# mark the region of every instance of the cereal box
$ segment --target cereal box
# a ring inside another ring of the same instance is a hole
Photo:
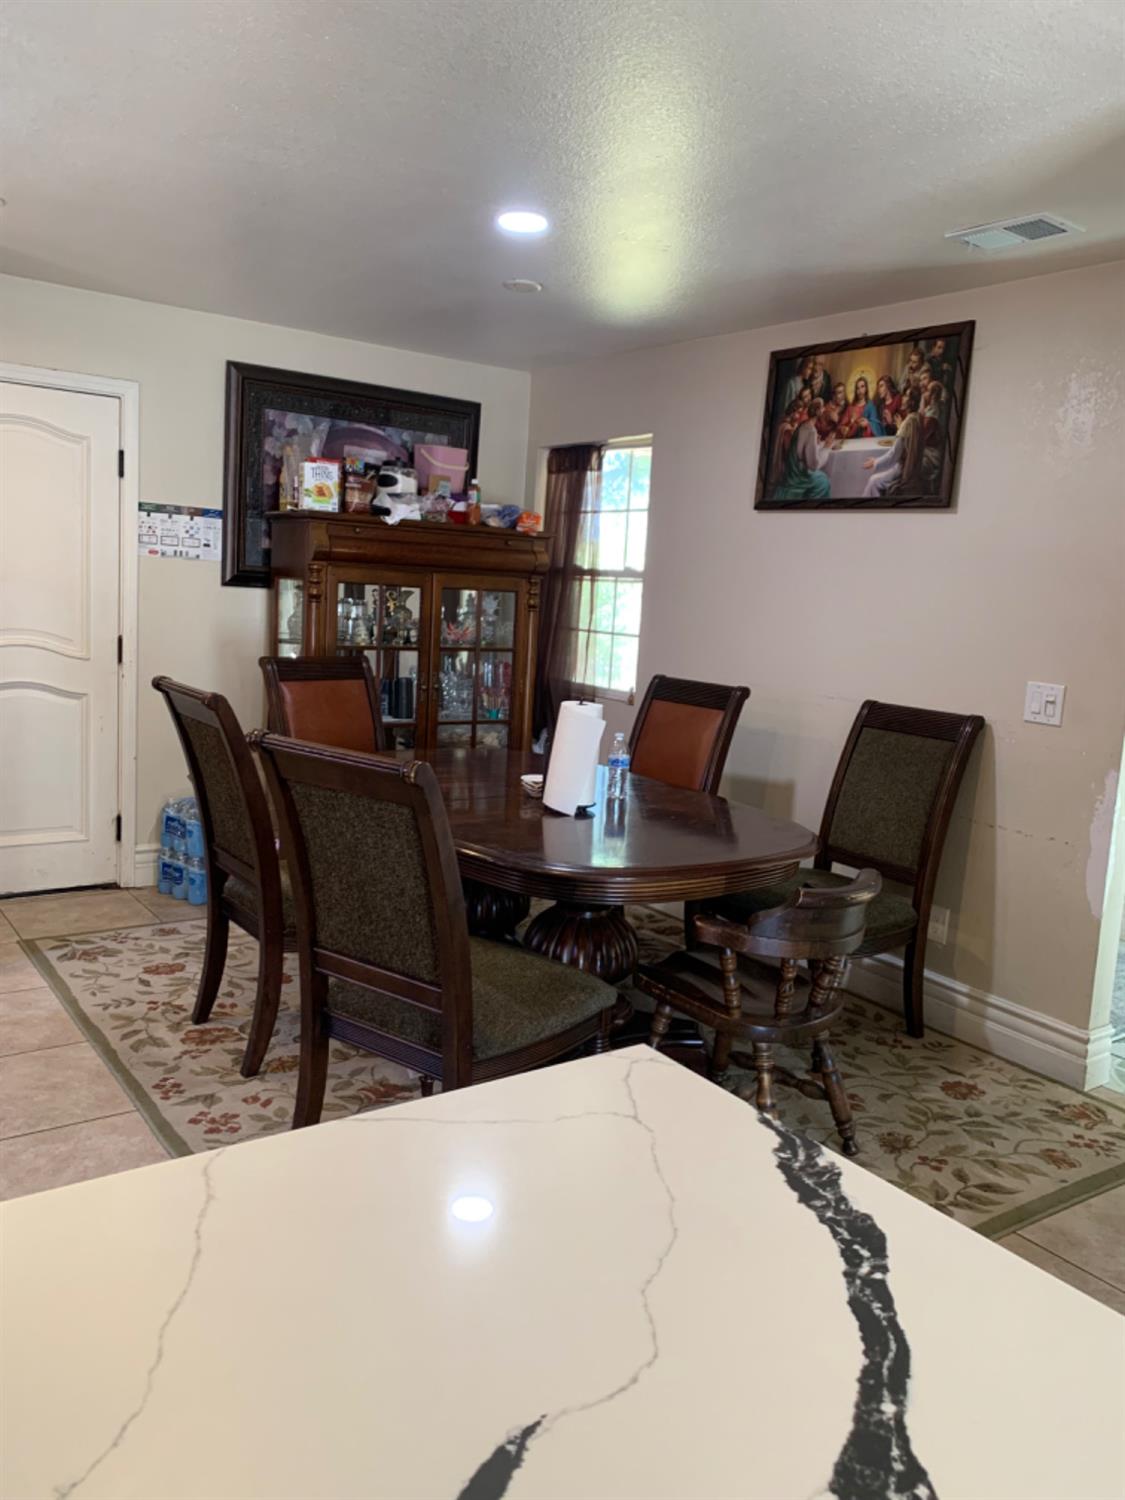
[[[300,509],[335,512],[340,509],[340,461],[318,460],[305,460],[301,466],[301,490]]]

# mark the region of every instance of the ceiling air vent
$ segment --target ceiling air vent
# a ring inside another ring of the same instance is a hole
[[[1085,232],[1083,227],[1053,215],[1035,214],[949,232],[943,237],[958,240],[971,248],[989,251],[999,251],[1055,237]]]

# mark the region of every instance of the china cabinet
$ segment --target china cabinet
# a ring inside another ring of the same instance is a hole
[[[547,538],[491,528],[407,521],[393,527],[365,514],[272,513],[271,517],[273,655],[368,655],[380,679],[382,712],[390,743],[394,748],[476,747],[527,749],[530,736],[540,578],[547,566]]]

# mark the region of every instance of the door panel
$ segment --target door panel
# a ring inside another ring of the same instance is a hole
[[[119,605],[119,400],[21,384],[0,384],[0,766],[0,894],[103,883],[117,878],[118,677],[116,654]]]

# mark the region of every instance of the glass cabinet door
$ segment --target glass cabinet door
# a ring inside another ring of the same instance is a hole
[[[424,592],[419,582],[380,582],[340,580],[336,587],[336,655],[367,655],[380,681],[380,703],[389,749],[416,747],[424,737],[417,726],[424,721],[426,684],[422,671],[420,648],[423,628]]]
[[[434,685],[437,706],[436,745],[508,747],[512,712],[513,676],[518,594],[516,590],[447,586],[440,588],[436,671]]]
[[[302,653],[304,630],[304,585],[303,580],[281,577],[277,579],[277,617],[276,626],[277,656],[298,658]]]

